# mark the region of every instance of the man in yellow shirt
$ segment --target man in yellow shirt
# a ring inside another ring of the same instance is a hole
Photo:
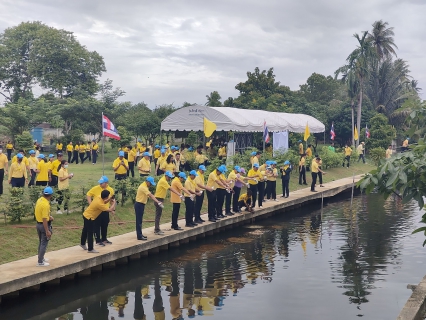
[[[99,146],[95,139],[94,141],[93,139],[91,149],[92,165],[96,164],[97,160],[97,158],[99,150]]]
[[[84,142],[82,140],[79,144],[79,155],[81,163],[82,165],[86,159],[86,146]]]
[[[254,163],[255,164],[259,164],[259,160],[261,156],[261,152],[257,151],[255,155],[253,157],[251,163],[253,168]],[[253,151],[252,155],[254,153]]]
[[[299,185],[302,185],[302,181],[303,181],[303,185],[307,185],[306,178],[306,154],[301,154],[299,161],[299,167],[298,165],[299,173]]]
[[[92,160],[91,154],[92,149],[91,151],[92,146],[90,141],[89,140],[85,146],[85,151],[86,155],[85,156],[85,160],[93,161]]]
[[[100,253],[93,248],[93,238],[95,226],[95,222],[103,212],[114,212],[116,205],[116,201],[110,197],[111,193],[107,190],[103,190],[100,195],[95,197],[83,214],[84,225],[82,230],[80,246],[85,250],[88,250],[88,253]],[[86,248],[86,240],[88,245]]]
[[[344,150],[344,155],[345,155],[342,165],[343,168],[345,166],[345,162],[347,162],[347,168],[349,168],[350,164],[350,158],[352,153],[352,149],[346,144]]]
[[[179,197],[181,196],[181,193],[176,190],[169,185],[169,182],[175,177],[171,172],[167,171],[164,175],[158,182],[154,196],[158,200],[154,204],[156,209],[154,233],[157,235],[163,235],[164,233],[160,228],[160,221],[162,213],[163,208],[162,204],[160,207],[159,203],[163,203],[165,199],[167,194],[167,190],[169,190],[175,194]]]
[[[314,192],[316,192],[315,187],[318,174],[320,171],[324,176],[325,174],[325,172],[320,169],[319,168],[319,163],[321,159],[318,157],[317,157],[313,159],[312,164],[311,172],[312,176],[311,190],[309,191]]]
[[[63,149],[63,145],[59,139],[56,144],[56,153],[57,153],[61,152],[62,154]]]
[[[309,144],[307,148],[305,154],[306,152],[306,157],[308,158],[312,158],[312,146]]]
[[[200,190],[196,184],[196,183],[195,179],[198,175],[195,170],[193,170],[189,173],[189,177],[185,180],[185,187],[188,192],[184,192],[185,202],[185,213],[186,227],[194,227],[198,225],[194,221],[194,214],[195,200],[195,196],[200,195],[202,195],[201,194]]]
[[[134,149],[130,146],[128,146],[129,151],[128,152],[128,163],[129,169],[127,172],[127,176],[129,177],[131,173],[132,178],[133,176],[134,178],[134,169],[135,165],[136,153]]]
[[[28,159],[29,163],[30,176],[30,180],[28,186],[29,187],[35,184],[36,172],[35,170],[37,169],[38,160],[35,156],[35,151],[30,149],[29,154],[30,155]]]
[[[156,185],[154,178],[149,176],[138,188],[136,196],[136,200],[134,206],[136,218],[136,234],[138,240],[147,240],[147,237],[142,234],[142,225],[143,217],[145,206],[148,200],[148,197],[152,199],[158,206],[162,206],[162,202],[158,201],[155,197],[149,190],[149,187]]]
[[[178,218],[180,207],[182,200],[184,200],[184,196],[182,195],[182,191],[188,194],[190,193],[187,189],[183,187],[182,182],[186,181],[186,175],[184,172],[180,172],[177,177],[174,178],[170,187],[177,191],[180,195],[179,196],[173,193],[171,195],[171,202],[173,206],[171,227],[175,230],[183,230],[178,224]]]
[[[12,143],[10,142],[12,141],[7,141],[6,148],[8,161],[12,160],[11,159],[11,156],[12,152],[14,149],[14,147]]]
[[[49,224],[53,219],[50,215],[50,201],[53,194],[53,190],[50,186],[43,189],[43,196],[38,199],[35,206],[35,210],[36,228],[39,239],[38,254],[38,262],[37,266],[42,267],[49,266],[48,260],[44,256],[46,252],[48,244],[52,234],[52,230]]]
[[[358,161],[359,162],[362,158],[364,165],[365,163],[365,144],[366,143],[362,142],[358,145],[357,150],[357,152],[359,156]]]
[[[219,185],[221,185],[225,188],[219,177],[222,173],[222,168],[221,170],[219,166],[217,169],[212,171],[209,175],[207,180],[206,189],[208,201],[208,217],[210,222],[215,222],[220,220],[221,219],[216,216],[217,202],[217,195],[216,191]]]
[[[154,163],[155,167],[157,165],[157,161],[161,154],[160,147],[158,144],[156,145],[155,146],[155,150],[153,154],[154,158]]]
[[[392,158],[391,157],[393,152],[392,147],[392,145],[389,145],[387,150],[386,151],[386,159]]]
[[[161,155],[160,156],[157,160],[156,167],[155,171],[157,176],[159,176],[163,174],[165,172],[161,170],[161,166],[162,167],[164,161],[166,161],[167,157],[166,149],[161,149],[160,152]]]
[[[276,180],[278,176],[278,171],[276,167],[277,163],[278,162],[272,161],[270,163],[271,168],[268,172],[267,177],[266,196],[267,200],[273,199],[271,200],[275,201],[279,201],[276,198]]]
[[[236,206],[237,206],[239,195],[241,188],[235,188],[235,184],[238,180],[241,183],[245,184],[245,182],[241,179],[240,178],[241,169],[239,166],[235,166],[230,172],[228,176],[227,181],[229,183],[230,189],[233,193],[229,192],[226,193],[225,206],[225,215],[230,216],[234,215],[235,214],[231,212],[231,198],[234,197],[234,201]],[[237,213],[238,211],[239,210],[235,210],[235,208],[233,205],[234,212]]]
[[[194,213],[195,223],[201,223],[205,222],[201,217],[201,211],[204,199],[204,194],[203,190],[208,190],[212,191],[212,189],[206,186],[205,183],[204,172],[206,171],[206,167],[204,165],[200,165],[198,168],[197,175],[195,179],[195,182],[197,186],[202,192],[198,195],[197,194],[195,202]]]
[[[226,147],[227,146],[223,145],[218,149],[218,155],[220,160],[225,159],[227,155],[226,151]]]
[[[3,193],[3,182],[5,174],[7,177],[8,167],[8,159],[6,155],[3,152],[2,146],[0,146],[0,195],[4,194]]]
[[[50,173],[49,185],[52,186],[57,186],[58,184],[58,168],[60,165],[63,158],[63,154],[62,153],[58,153],[57,155],[57,159],[52,162],[50,169]],[[54,155],[52,154],[48,156],[50,157]]]
[[[195,160],[198,165],[207,165],[208,159],[202,152],[202,150],[200,147],[196,152]]]
[[[258,185],[259,181],[263,181],[263,176],[259,170],[259,165],[258,163],[254,163],[252,169],[250,169],[247,175],[248,178],[252,178],[248,181],[251,187],[249,187],[252,192],[252,202],[251,207],[254,208],[256,203],[258,190]],[[262,208],[262,198],[261,200],[259,196],[259,208]]]
[[[39,160],[36,170],[35,170],[37,174],[35,185],[36,183],[36,186],[47,186],[49,181],[49,172],[48,164],[46,163],[44,154],[39,154],[38,158]]]
[[[251,212],[253,211],[252,202],[252,191],[249,189],[248,189],[246,194],[242,194],[239,198],[238,204],[240,211],[243,207],[247,210],[245,211]]]
[[[79,149],[80,147],[78,143],[77,143],[74,145],[73,156],[71,163],[76,162],[77,165],[79,162],[78,155],[79,157]]]
[[[409,142],[409,141],[410,140],[408,136],[403,142],[401,150],[401,152],[404,152],[408,150]]]
[[[138,163],[138,170],[140,174],[140,177],[144,177],[149,175],[151,171],[151,166],[150,159],[151,155],[147,152],[143,152],[145,153],[142,153],[142,158]]]
[[[127,172],[129,169],[128,160],[124,159],[124,155],[125,155],[124,151],[119,151],[118,156],[114,161],[112,166],[115,173],[115,179],[118,180],[122,180],[127,178]]]
[[[304,149],[303,145],[302,140],[300,140],[298,141],[299,145],[299,154],[301,157],[303,153],[304,155]]]
[[[27,169],[25,164],[23,160],[24,156],[20,153],[19,152],[16,156],[17,161],[12,163],[9,170],[9,178],[8,180],[12,187],[24,187],[27,182],[28,182],[27,175]]]
[[[70,141],[66,148],[68,157],[68,163],[72,163],[71,162],[73,159],[72,158],[74,147],[72,142]]]
[[[95,221],[94,229],[94,233],[96,238],[96,243],[101,246],[105,246],[105,244],[112,244],[107,238],[108,225],[110,220],[109,213],[108,211],[103,211]],[[109,180],[107,176],[102,176],[99,181],[98,180],[99,185],[93,187],[86,193],[86,198],[90,206],[92,200],[100,196],[103,190],[109,190],[111,197],[114,197],[114,191],[108,184]]]

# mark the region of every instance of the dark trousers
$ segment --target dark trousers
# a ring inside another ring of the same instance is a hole
[[[323,183],[323,176],[322,172],[318,172],[318,174],[319,184],[322,185]]]
[[[47,249],[49,239],[48,241],[46,233],[44,227],[45,226],[41,223],[37,223],[36,227],[39,239],[38,254],[38,263],[42,263],[43,262],[45,253]]]
[[[79,155],[81,163],[82,165],[86,159],[85,154],[86,153],[80,152]]]
[[[218,217],[222,216],[222,211],[225,198],[226,190],[224,189],[218,188],[216,191],[216,217]]]
[[[24,177],[20,178],[13,178],[12,176],[11,181],[11,186],[14,187],[19,187],[23,188],[25,185],[25,179]]]
[[[226,192],[225,197],[225,212],[226,214],[231,213],[231,205],[232,193],[230,192]]]
[[[73,151],[73,157],[71,163],[75,163],[74,162],[77,164],[79,163],[79,159],[78,158],[79,152],[77,151]]]
[[[7,157],[10,162],[11,159],[12,149],[8,149],[6,150],[7,152]]]
[[[131,172],[131,176],[134,177],[134,164],[136,163],[132,162],[128,162],[129,166],[129,170],[127,171],[127,175],[129,178],[130,174]]]
[[[67,151],[68,159],[68,163],[71,163],[72,157],[72,151]]]
[[[282,179],[282,183],[283,195],[284,196],[288,197],[289,195],[289,182],[291,181]]]
[[[48,181],[36,181],[35,185],[38,186],[47,186],[48,185]]]
[[[208,217],[209,219],[213,219],[215,217],[216,211],[216,192],[215,190],[213,191],[207,191],[208,205]]]
[[[30,171],[31,177],[29,182],[28,187],[33,186],[35,183],[36,173],[32,168]]]
[[[107,241],[107,232],[109,221],[110,221],[109,212],[105,211],[103,211],[97,218],[95,221],[95,226],[94,224],[95,229],[94,233],[96,238],[96,242],[98,243],[102,242]]]
[[[252,202],[251,206],[254,207],[256,202],[258,190],[258,184],[250,184],[250,187],[249,187],[252,192],[252,198],[253,202]]]
[[[274,201],[276,198],[276,181],[267,181],[266,194],[268,200],[272,198]]]
[[[365,158],[364,154],[360,154],[358,159],[358,163],[362,158],[362,160],[365,165]]]
[[[92,160],[91,155],[91,151],[89,150],[90,151],[86,151],[86,155],[85,159],[88,159],[90,162]]]
[[[0,195],[3,194],[3,183],[5,170],[4,169],[0,169]]]
[[[263,201],[264,197],[265,189],[265,182],[259,182],[258,185],[258,205],[259,207],[262,206]]]
[[[315,186],[317,179],[318,173],[314,172],[311,173],[312,177],[311,190],[311,191],[315,191]]]
[[[92,163],[96,164],[95,163],[97,162],[97,158],[98,154],[97,155],[97,150],[93,150],[91,151],[92,155]]]
[[[145,206],[145,204],[139,202],[135,202],[134,206],[136,218],[136,234],[138,239],[142,238],[143,234],[142,233],[142,224]]]
[[[160,231],[160,221],[162,213],[163,208],[161,207],[155,202],[154,204],[155,206],[155,227],[154,231]],[[164,201],[164,199],[162,198],[157,198],[157,200],[163,203]]]
[[[173,203],[172,218],[171,224],[171,228],[178,228],[178,219],[180,207],[180,203]]]
[[[304,185],[305,183],[306,185],[306,168],[304,166],[300,169],[299,170],[299,184],[302,184],[302,180]]]
[[[233,198],[232,203],[232,208],[233,212],[237,212],[239,211],[238,200],[240,195],[241,189],[242,188],[234,186],[233,190],[234,190]]]
[[[115,174],[115,180],[123,180],[127,178],[127,174]]]
[[[87,240],[88,245],[88,249],[89,251],[93,250],[93,245],[94,245],[93,241],[94,231],[97,221],[100,217],[100,216],[95,220],[90,220],[86,218],[83,215],[83,219],[84,223],[82,232],[81,237],[81,245],[85,245]]]
[[[190,225],[193,223],[194,213],[194,201],[192,201],[190,197],[185,197],[185,215],[186,225]]]
[[[54,187],[58,185],[58,176],[56,176],[52,174],[51,177],[51,181],[49,182],[49,186]]]
[[[63,190],[58,190],[57,192],[58,198],[57,209],[60,210],[60,206],[64,203],[64,209],[65,211],[68,210],[68,207],[70,196],[68,188]]]
[[[239,210],[241,210],[241,208],[246,208],[246,205],[244,201],[239,201],[238,204]],[[251,199],[248,199],[247,203],[247,207],[248,205],[250,208],[251,204]]]
[[[204,192],[201,192],[203,193],[199,196],[196,196],[195,203],[194,214],[195,222],[200,221],[201,219],[201,211],[204,199]]]
[[[350,163],[350,156],[345,156],[344,161],[343,159],[342,167],[346,166],[345,165],[345,162],[347,162],[347,166],[349,169]]]

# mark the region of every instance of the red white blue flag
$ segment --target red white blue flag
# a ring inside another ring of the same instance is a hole
[[[102,115],[103,127],[103,136],[105,136],[118,140],[120,140],[120,135],[119,135],[117,130],[111,121],[104,115]]]
[[[369,137],[370,139],[370,133],[368,128],[366,124],[366,129],[365,132],[367,140]]]
[[[270,139],[268,129],[266,125],[266,121],[264,121],[263,140],[264,138],[265,143],[269,143]]]
[[[335,134],[334,127],[334,123],[332,123],[330,133],[330,139],[333,140],[334,140],[336,135]]]

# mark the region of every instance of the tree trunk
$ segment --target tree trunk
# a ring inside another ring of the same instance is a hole
[[[354,102],[352,98],[351,103],[351,113],[352,127],[351,125],[352,131],[352,146],[356,145],[355,144],[354,137],[354,132],[353,128],[355,127],[354,116]]]
[[[362,107],[363,91],[363,78],[361,78],[360,81],[360,86],[359,101],[357,113],[357,124],[358,138],[360,134],[361,116]],[[358,140],[355,147],[358,147],[360,138]]]

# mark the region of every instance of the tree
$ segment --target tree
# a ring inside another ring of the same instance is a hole
[[[21,134],[25,131],[29,131],[31,128],[31,115],[30,108],[27,100],[21,99],[16,103],[9,103],[4,107],[0,109],[0,124],[8,128],[11,137],[13,138]]]
[[[33,140],[32,136],[29,131],[25,131],[15,137],[16,148],[18,149],[22,149],[27,151],[33,148]]]
[[[339,82],[335,79],[330,76],[325,76],[317,73],[313,73],[307,80],[306,84],[300,85],[300,91],[304,96],[308,102],[317,102],[326,105],[332,100],[337,98],[339,94]]]
[[[387,149],[389,145],[396,135],[396,131],[389,123],[387,117],[381,114],[377,114],[369,120],[370,136],[371,138],[366,140],[366,148],[369,150],[375,148],[380,148]],[[365,128],[361,132],[361,136],[365,136]]]
[[[218,91],[214,91],[207,95],[206,94],[207,101],[205,105],[207,106],[216,107],[221,107],[222,105],[221,101],[221,97]]]
[[[368,39],[372,44],[375,49],[376,54],[380,61],[386,58],[391,58],[392,55],[396,55],[395,49],[399,49],[394,42],[394,35],[393,28],[388,28],[388,22],[384,22],[381,20],[374,22],[372,31],[368,35]]]

